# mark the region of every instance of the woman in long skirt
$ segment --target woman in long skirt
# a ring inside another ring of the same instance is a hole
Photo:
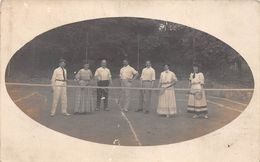
[[[177,113],[176,105],[176,101],[175,94],[174,86],[177,81],[177,77],[176,76],[173,72],[169,70],[169,65],[165,65],[164,67],[164,71],[162,72],[160,76],[159,87],[163,88],[160,93],[158,105],[157,112],[160,115],[166,115],[166,117],[169,117]]]
[[[193,71],[190,75],[189,81],[190,89],[189,97],[188,102],[188,107],[187,111],[190,112],[195,113],[195,116],[194,114],[193,118],[197,118],[201,116],[207,119],[208,117],[208,113],[206,97],[205,92],[203,88],[204,84],[204,76],[202,72],[199,72],[199,69],[197,64],[194,64],[193,67]]]
[[[94,108],[93,104],[92,95],[92,90],[88,88],[81,87],[76,89],[76,102],[74,112],[75,114],[79,113],[80,114],[89,113],[93,112],[93,108]],[[83,68],[79,70],[75,77],[78,82],[79,85],[82,86],[89,86],[92,78],[92,73],[90,69],[89,68],[89,64],[87,63],[85,63]]]

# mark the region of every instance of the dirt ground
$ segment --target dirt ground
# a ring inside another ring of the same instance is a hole
[[[89,141],[106,144],[112,144],[130,146],[144,146],[168,144],[179,142],[199,137],[207,134],[222,127],[230,122],[240,115],[240,114],[246,107],[248,101],[243,103],[233,100],[216,96],[212,96],[209,92],[207,95],[209,114],[209,119],[193,119],[191,114],[186,112],[186,109],[188,97],[186,93],[182,91],[176,91],[176,95],[178,114],[172,118],[166,118],[156,114],[156,110],[158,99],[158,93],[154,91],[152,99],[153,103],[149,114],[145,114],[141,112],[135,112],[134,110],[138,105],[139,101],[138,92],[132,91],[131,103],[129,112],[120,112],[120,106],[116,102],[120,94],[120,90],[113,90],[109,91],[110,95],[109,100],[109,105],[110,111],[98,111],[91,114],[65,116],[61,115],[60,109],[60,105],[58,105],[57,114],[53,117],[50,116],[50,112],[52,100],[52,94],[49,87],[37,87],[15,86],[7,86],[8,92],[12,99],[20,109],[34,120],[49,128],[70,136]],[[68,106],[69,112],[72,112],[75,104],[75,92],[73,88],[68,88]],[[96,97],[95,90],[93,90],[93,99]]]

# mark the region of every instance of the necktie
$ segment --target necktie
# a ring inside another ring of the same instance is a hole
[[[65,72],[63,67],[62,69],[63,73],[63,80],[65,81],[66,80],[65,76]]]

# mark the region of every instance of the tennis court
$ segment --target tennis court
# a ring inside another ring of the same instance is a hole
[[[120,100],[121,92],[120,88],[113,88],[109,89],[109,105],[110,111],[97,111],[91,114],[64,116],[60,113],[59,105],[55,117],[50,117],[50,112],[52,101],[51,85],[45,84],[40,85],[34,84],[11,84],[7,83],[7,89],[10,96],[16,105],[26,114],[34,120],[49,128],[70,136],[97,143],[131,146],[144,146],[168,144],[184,141],[205,135],[226,125],[239,116],[241,112],[245,109],[251,98],[253,91],[252,89],[221,89],[206,89],[207,101],[208,101],[209,119],[193,119],[191,114],[186,112],[188,96],[187,95],[188,89],[178,88],[175,89],[177,103],[178,113],[174,118],[167,118],[157,115],[156,110],[159,92],[158,90],[152,90],[152,106],[150,109],[150,113],[146,114],[134,111],[139,105],[139,97],[140,89],[131,89],[131,104],[128,112],[124,112],[120,111],[120,105],[117,100]],[[75,103],[75,87],[69,86],[67,90],[69,112],[72,113]],[[91,88],[94,101],[96,98],[96,88]]]

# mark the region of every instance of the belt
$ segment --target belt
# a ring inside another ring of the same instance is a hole
[[[59,81],[66,82],[66,80],[55,79],[55,81]]]

